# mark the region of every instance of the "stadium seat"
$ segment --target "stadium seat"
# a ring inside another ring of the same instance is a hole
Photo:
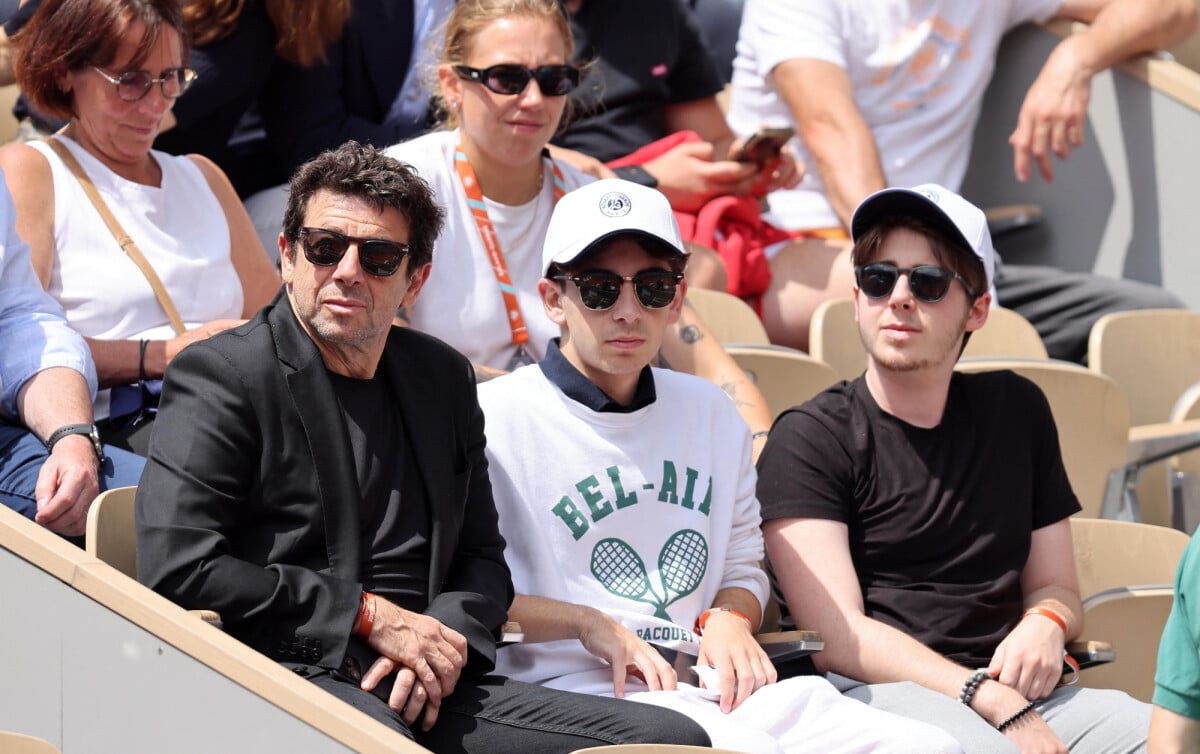
[[[808,400],[837,381],[838,377],[830,366],[800,351],[780,346],[762,346],[730,345],[725,349],[761,391],[773,419],[785,410]]]
[[[61,754],[60,749],[43,739],[18,733],[6,731],[0,731],[0,753],[5,754]]]
[[[753,308],[737,297],[725,292],[699,288],[689,288],[687,292],[687,301],[700,315],[704,322],[720,343],[757,344],[765,345],[770,343],[764,326]]]

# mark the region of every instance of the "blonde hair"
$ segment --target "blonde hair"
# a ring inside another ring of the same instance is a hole
[[[446,21],[439,65],[464,65],[475,39],[482,30],[495,21],[508,18],[521,17],[548,20],[558,33],[563,44],[565,61],[569,64],[574,51],[574,38],[565,11],[557,0],[459,0]],[[436,67],[425,76],[431,91],[431,103],[438,120],[446,128],[457,128],[457,112],[445,102],[437,77]]]

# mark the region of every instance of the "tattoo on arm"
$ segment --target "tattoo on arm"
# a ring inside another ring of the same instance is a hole
[[[727,393],[737,407],[754,405],[750,402],[741,399],[737,396],[738,386],[737,382],[727,382],[720,385],[723,391]]]
[[[696,325],[687,325],[680,330],[680,339],[686,344],[690,345],[696,343],[705,337]]]

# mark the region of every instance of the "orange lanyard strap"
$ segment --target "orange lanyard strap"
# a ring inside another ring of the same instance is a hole
[[[512,343],[520,347],[529,341],[529,336],[520,308],[515,287],[512,281],[480,188],[475,173],[464,152],[460,141],[456,147],[455,163],[467,200],[469,208],[478,228],[481,240],[487,253],[507,310],[507,318],[512,334]],[[554,177],[554,203],[565,194],[565,182],[559,166],[551,158],[551,165]]]

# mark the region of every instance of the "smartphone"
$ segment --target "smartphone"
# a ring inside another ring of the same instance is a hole
[[[783,146],[791,139],[795,132],[792,127],[778,127],[776,128],[761,128],[745,141],[741,151],[731,158],[737,161],[746,162],[765,163],[777,157]]]

